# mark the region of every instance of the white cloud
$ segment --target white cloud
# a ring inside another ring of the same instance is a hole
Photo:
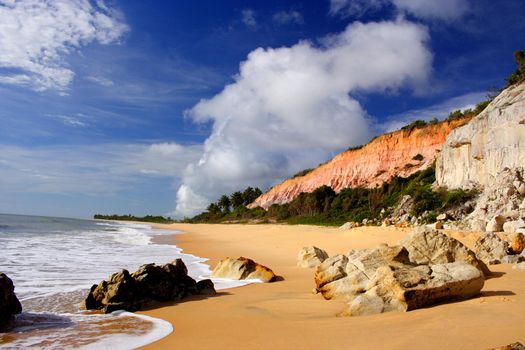
[[[224,88],[222,92],[210,99],[201,101],[186,114],[198,122],[213,122],[213,132],[204,145],[204,152],[198,163],[191,164],[186,171],[177,195],[176,215],[192,215],[203,208],[203,203],[215,200],[217,196],[249,185],[267,186],[302,168],[314,166],[335,151],[367,141],[371,134],[366,112],[349,94],[358,90],[362,93],[392,90],[408,85],[416,85],[425,81],[430,70],[432,57],[426,45],[428,34],[425,27],[402,20],[392,22],[356,23],[349,26],[341,33],[324,39],[319,47],[305,40],[293,46],[274,49],[256,49],[249,54],[234,82]]]
[[[330,0],[330,9],[329,13],[332,15],[340,15],[344,17],[351,16],[360,17],[365,13],[371,11],[376,11],[384,6],[389,3],[389,0]]]
[[[5,145],[0,145],[0,191],[34,192],[45,193],[62,193],[92,195],[104,195],[118,192],[126,189],[141,181],[144,176],[165,177],[179,179],[187,165],[196,161],[202,153],[201,145],[185,146],[173,143],[161,143],[148,145],[138,144],[107,144],[92,146],[78,145],[50,146],[34,148]]]
[[[86,79],[90,81],[99,85],[107,87],[115,85],[113,84],[115,83],[111,80],[107,78],[99,76],[87,76]]]
[[[62,116],[57,116],[64,124],[68,126],[79,127],[85,127],[89,125],[85,122],[79,119],[78,117],[61,115]]]
[[[304,19],[301,13],[297,11],[293,10],[291,11],[282,11],[275,13],[272,17],[273,21],[276,23],[284,25],[287,24],[302,24],[304,23]]]
[[[388,117],[388,121],[382,125],[380,132],[387,132],[397,130],[415,120],[423,120],[428,121],[434,118],[436,118],[441,120],[447,117],[449,113],[458,110],[464,110],[475,107],[476,104],[486,99],[486,93],[482,92],[474,92],[454,97],[445,101],[425,108],[412,110]]]
[[[437,1],[421,0],[393,0],[393,2],[398,9],[403,10],[419,18],[430,19],[451,20],[460,18],[465,14],[469,7],[468,0],[441,0]]]
[[[463,16],[469,8],[469,0],[441,0],[437,1],[433,0],[330,0],[330,15],[340,15],[344,17],[351,16],[359,17],[370,11],[376,11],[387,6],[394,6],[398,11],[410,14],[416,17],[424,19],[454,20]]]
[[[93,4],[88,0],[23,0],[19,1],[5,0],[0,0],[0,68],[4,69],[0,74],[0,83],[8,84],[25,85],[39,91],[54,89],[60,91],[65,91],[74,77],[74,73],[67,64],[65,58],[69,53],[95,41],[105,45],[117,41],[128,28],[122,21],[121,15],[115,10],[111,9],[101,1],[97,1],[98,6]]]
[[[253,27],[257,26],[257,22],[255,18],[255,13],[253,10],[249,9],[243,9],[241,15],[242,15],[242,19],[241,19],[244,24],[249,27]]]

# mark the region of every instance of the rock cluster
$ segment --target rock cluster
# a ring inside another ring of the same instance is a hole
[[[458,241],[438,231],[426,228],[419,228],[395,246],[381,245],[373,249],[354,250],[345,255],[336,255],[329,258],[317,267],[315,274],[316,290],[322,294],[325,299],[340,298],[347,300],[347,308],[341,313],[345,315],[361,315],[391,311],[406,311],[446,301],[468,298],[478,294],[484,284],[485,275],[490,273],[485,264],[477,259],[475,254]]]
[[[12,280],[8,276],[3,273],[0,273],[0,327],[2,327],[12,316],[16,314],[21,313],[22,307],[19,301],[14,292],[14,286]]]
[[[255,262],[252,260],[244,257],[240,257],[236,259],[230,258],[229,257],[220,261],[215,267],[212,272],[212,277],[234,279],[238,280],[251,279],[256,279],[265,282],[272,282],[276,280],[276,276],[272,270],[267,267]]]
[[[525,235],[519,232],[509,234],[501,233],[502,239],[498,234],[491,232],[487,232],[479,237],[475,245],[476,256],[487,264],[512,263],[517,263],[525,261],[525,256],[523,255],[525,246]]]
[[[477,200],[475,208],[472,213],[467,216],[465,221],[470,224],[471,229],[476,231],[499,232],[520,232],[525,233],[525,194],[522,190],[525,186],[525,182],[523,178],[524,172],[523,167],[518,167],[513,169],[505,168],[499,172],[495,178],[484,188]]]
[[[211,280],[204,280],[197,282],[187,274],[187,269],[182,259],[177,259],[171,263],[163,265],[147,264],[142,266],[135,272],[131,274],[126,270],[111,275],[108,280],[101,281],[98,285],[93,285],[88,295],[81,305],[81,309],[93,310],[97,309],[107,313],[119,310],[135,311],[147,306],[154,302],[178,301],[188,296],[201,294],[210,295],[215,294],[215,290]]]
[[[329,257],[327,253],[323,250],[314,246],[310,246],[308,247],[303,247],[298,254],[298,260],[297,265],[301,267],[307,268],[311,268],[315,267],[319,265],[323,262]]]

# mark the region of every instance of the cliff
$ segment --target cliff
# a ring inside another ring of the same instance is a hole
[[[506,89],[488,105],[486,109],[465,126],[456,129],[448,136],[436,165],[436,180],[438,185],[453,188],[485,187],[496,182],[498,175],[504,168],[515,169],[525,166],[525,82]]]
[[[410,130],[400,130],[379,136],[360,149],[344,151],[331,160],[305,175],[289,179],[274,187],[256,199],[249,207],[253,208],[259,206],[266,209],[273,204],[283,204],[291,201],[302,192],[311,192],[323,185],[327,185],[331,187],[337,192],[345,188],[354,187],[363,187],[372,188],[389,180],[395,175],[405,177],[428,167],[433,163],[447,136],[452,130],[467,123],[471,118],[466,117],[451,121],[445,121]]]

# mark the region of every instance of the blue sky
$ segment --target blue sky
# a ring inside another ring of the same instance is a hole
[[[513,52],[525,47],[525,1],[447,0],[433,2],[424,0],[210,1],[176,1],[0,0],[0,212],[85,217],[98,213],[162,214],[180,217],[194,214],[219,195],[251,185],[266,188],[303,168],[312,167],[351,146],[363,143],[382,131],[392,130],[414,119],[444,118],[453,109],[468,107],[483,99],[490,87],[502,87],[504,77],[514,70]]]

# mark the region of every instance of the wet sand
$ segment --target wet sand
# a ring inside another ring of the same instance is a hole
[[[209,258],[212,266],[225,257],[245,256],[270,267],[285,280],[268,284],[257,284],[221,291],[217,296],[208,298],[194,298],[184,302],[147,311],[143,314],[167,320],[173,324],[174,332],[167,337],[143,348],[151,349],[284,349],[486,349],[519,341],[525,344],[525,270],[513,270],[510,265],[492,265],[495,277],[487,280],[480,296],[470,300],[441,305],[409,312],[356,317],[336,317],[345,304],[337,300],[326,301],[319,295],[313,294],[313,270],[296,267],[297,252],[304,246],[314,245],[324,249],[331,255],[357,248],[370,248],[382,243],[394,244],[411,231],[404,229],[369,227],[343,231],[336,228],[277,225],[206,225],[174,224],[155,226],[186,232],[174,236],[175,243],[187,253]],[[449,233],[471,247],[478,235],[451,232]]]

